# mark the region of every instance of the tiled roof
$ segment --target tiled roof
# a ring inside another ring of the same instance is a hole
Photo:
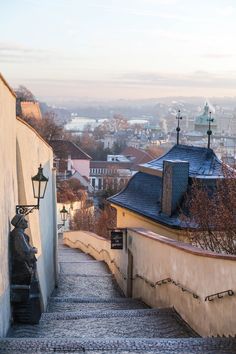
[[[104,161],[96,161],[92,160],[90,163],[90,168],[110,168],[114,166],[115,168],[122,169],[130,169],[132,167],[133,163],[131,162],[126,162]]]
[[[87,160],[92,158],[87,154],[73,142],[65,140],[54,140],[50,142],[51,147],[52,146],[54,153],[58,158],[63,159],[68,159],[68,155],[70,155],[72,160]]]
[[[180,145],[176,145],[168,152],[159,158],[152,161],[141,166],[143,170],[135,174],[130,180],[125,189],[108,199],[110,202],[135,212],[159,223],[174,228],[184,228],[186,225],[180,220],[177,209],[170,217],[161,212],[162,179],[162,173],[157,173],[154,171],[163,171],[163,161],[167,160],[178,161],[185,161],[189,162],[189,176],[205,178],[213,177],[215,178],[223,176],[222,167],[222,163],[211,149],[190,146]]]
[[[117,205],[121,206],[162,224],[170,226],[174,228],[181,228],[181,223],[177,214],[170,217],[164,214],[160,213],[161,209],[162,178],[157,176],[150,175],[146,173],[138,172],[130,180],[126,188],[117,194],[109,198],[108,197],[108,201]]]
[[[154,157],[154,156],[147,152],[133,147],[126,147],[120,154],[129,157],[133,157],[133,163],[135,167],[139,164],[142,164],[151,161]]]
[[[148,173],[148,170],[159,171],[163,171],[163,161],[168,160],[178,160],[185,161],[189,162],[189,176],[204,176],[215,177],[223,175],[222,170],[222,163],[217,157],[212,149],[200,147],[184,145],[176,145],[169,150],[166,154],[158,158],[140,166],[140,171],[144,171]]]

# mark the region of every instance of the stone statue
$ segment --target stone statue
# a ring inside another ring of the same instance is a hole
[[[16,214],[10,223],[14,226],[14,228],[10,235],[11,270],[11,301],[13,308],[13,320],[16,322],[29,323],[33,324],[38,323],[41,315],[41,308],[39,284],[37,277],[37,269],[36,264],[37,260],[35,256],[37,249],[31,246],[29,240],[29,236],[23,231],[28,227],[28,223],[24,216],[20,214]]]
[[[25,219],[23,215],[18,214],[12,219],[11,224],[15,227],[11,233],[10,245],[11,245],[12,270],[12,282],[15,284],[24,284],[29,285],[32,279],[35,275],[36,269],[36,262],[37,260],[35,256],[37,252],[36,248],[31,246],[29,242],[29,236],[24,233],[24,230],[28,227],[28,223],[26,219]]]

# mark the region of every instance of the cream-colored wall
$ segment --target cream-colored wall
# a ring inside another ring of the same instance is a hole
[[[38,259],[37,266],[44,306],[46,308],[47,300],[55,286],[55,271],[54,252],[55,240],[57,236],[56,215],[55,184],[53,169],[53,152],[50,146],[31,128],[23,121],[18,118],[16,127],[17,145],[17,169],[19,197],[19,204],[35,205],[38,201],[33,198],[33,193],[31,179],[37,172],[40,163],[42,164],[44,176],[49,177],[47,188],[44,199],[40,200],[40,211],[36,210],[28,215],[29,227],[26,232],[30,236],[32,244],[38,249],[37,258]]]
[[[9,266],[8,247],[10,228],[10,220],[14,215],[17,198],[16,163],[16,144],[15,137],[16,133],[15,122],[15,97],[0,74],[0,172],[0,251],[0,337],[4,336],[8,329],[10,321],[10,299],[9,276]]]
[[[34,130],[20,119],[16,120],[16,99],[14,93],[0,74],[0,183],[0,290],[0,337],[5,336],[9,328],[11,319],[10,298],[9,269],[9,236],[12,228],[10,222],[15,214],[15,206],[18,204],[36,204],[36,200],[33,198],[32,191],[31,177],[36,174],[39,164],[42,163],[44,170],[44,174],[49,177],[49,181],[48,186],[44,200],[41,202],[40,211],[35,211],[28,216],[29,220],[29,228],[26,232],[31,238],[32,244],[38,248],[39,252],[37,256],[38,260],[38,272],[44,307],[46,307],[47,299],[54,287],[57,266],[56,259],[57,230],[56,219],[56,192],[55,173],[52,169],[53,155],[52,150]]]
[[[181,242],[161,236],[145,229],[128,229],[127,247],[133,256],[133,297],[138,297],[152,307],[174,307],[184,320],[198,333],[203,336],[231,335],[236,336],[236,330],[236,256],[223,256],[203,251]],[[109,241],[88,232],[76,231],[64,233],[64,243],[71,247],[79,248],[90,254],[97,259],[105,260],[117,279],[120,286],[126,294],[127,284],[128,254],[127,249],[121,250],[111,250]],[[215,299],[211,301],[205,301],[205,297],[226,290],[234,290],[234,295]],[[155,283],[168,277],[173,281],[160,285]],[[193,294],[199,295],[195,299]]]
[[[117,210],[117,228],[137,228],[141,227],[157,233],[164,236],[172,238],[178,240],[184,240],[184,237],[183,232],[182,234],[180,230],[177,230],[166,227],[140,215],[130,211],[127,209],[118,206],[114,204],[110,204]]]

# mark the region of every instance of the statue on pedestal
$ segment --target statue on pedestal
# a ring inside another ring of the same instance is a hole
[[[36,264],[37,260],[35,254],[37,253],[37,249],[30,245],[29,236],[23,231],[28,227],[28,223],[23,214],[16,214],[10,223],[15,227],[10,235],[11,270],[11,301],[13,309],[13,321],[17,322],[34,324],[38,323],[42,312],[41,307],[39,283],[37,277],[37,268]]]

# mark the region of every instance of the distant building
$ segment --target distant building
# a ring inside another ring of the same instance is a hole
[[[25,118],[33,118],[37,120],[41,120],[42,118],[42,116],[39,104],[38,102],[28,101],[22,101],[20,102],[21,112],[21,116]]]
[[[203,114],[200,115],[195,118],[194,129],[194,130],[203,134],[206,135],[209,128],[209,119],[210,117],[209,106],[207,102],[204,107],[204,111]],[[211,121],[211,130],[214,132],[218,131],[217,130],[217,126],[216,119],[212,116],[213,120],[214,119],[212,123]]]
[[[171,237],[175,239],[181,239],[185,225],[180,216],[180,208],[187,190],[191,192],[191,181],[197,178],[207,184],[215,183],[217,179],[223,175],[222,170],[222,164],[215,154],[212,149],[183,145],[176,145],[165,154],[165,155],[139,166],[139,172],[132,177],[125,189],[108,199],[112,206],[116,208],[117,212],[117,227],[139,227],[146,228],[165,236]]]
[[[147,162],[153,159],[153,156],[147,152],[131,147],[126,147],[120,155],[107,155],[107,161],[91,161],[90,168],[90,182],[95,190],[104,190],[110,187],[116,189],[116,187],[122,188],[137,171],[138,164]]]
[[[108,189],[109,188],[115,189],[119,186],[121,188],[127,183],[131,176],[132,176],[133,172],[131,168],[132,166],[132,162],[107,161],[91,161],[90,168],[90,182],[93,187],[95,191]]]
[[[89,182],[90,168],[90,163],[91,157],[82,150],[79,146],[72,142],[67,140],[54,140],[49,143],[53,147],[54,157],[54,165],[57,171],[57,178],[62,180],[65,179],[74,178],[78,179],[83,186],[87,188],[89,192],[94,191]]]

